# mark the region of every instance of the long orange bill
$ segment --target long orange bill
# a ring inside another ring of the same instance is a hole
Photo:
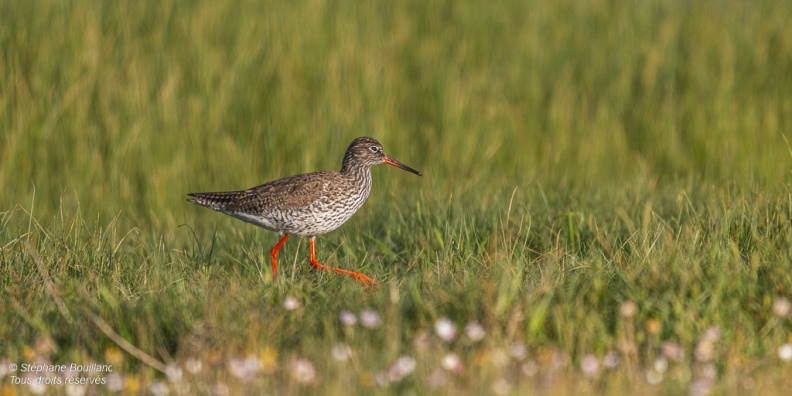
[[[406,171],[410,172],[419,176],[422,176],[422,173],[409,167],[406,165],[386,155],[383,160],[385,164],[391,165]]]

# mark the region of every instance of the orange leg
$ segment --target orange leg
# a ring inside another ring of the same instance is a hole
[[[365,286],[378,285],[373,279],[362,273],[328,266],[323,265],[317,261],[315,253],[315,237],[309,238],[310,256],[310,262],[313,267],[322,270],[334,271],[334,272],[352,277],[356,283],[359,281]]]
[[[285,234],[273,248],[270,252],[272,263],[272,268],[274,280],[277,286],[279,284],[277,274],[277,263],[278,253],[280,249],[285,243],[289,236],[288,234]]]

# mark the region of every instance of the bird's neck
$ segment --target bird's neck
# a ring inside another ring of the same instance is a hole
[[[370,190],[372,183],[372,178],[371,171],[369,167],[361,166],[354,166],[350,163],[344,162],[340,173],[343,175],[352,179],[355,181],[354,185],[366,190]]]

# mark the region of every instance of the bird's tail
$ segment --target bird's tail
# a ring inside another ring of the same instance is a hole
[[[215,209],[223,208],[227,208],[237,203],[244,194],[244,191],[232,191],[228,192],[215,192],[193,193],[186,194],[194,198],[187,199],[190,202],[199,205]]]

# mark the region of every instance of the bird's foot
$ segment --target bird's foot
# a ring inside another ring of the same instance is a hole
[[[317,261],[312,261],[311,264],[313,267],[320,270],[331,271],[348,276],[352,277],[356,283],[360,282],[364,287],[374,286],[378,283],[368,276],[360,272],[353,271],[340,268],[333,267],[321,264]]]
[[[379,284],[371,278],[364,274],[359,272],[350,271],[348,275],[352,277],[356,283],[360,282],[364,287],[375,286]]]

